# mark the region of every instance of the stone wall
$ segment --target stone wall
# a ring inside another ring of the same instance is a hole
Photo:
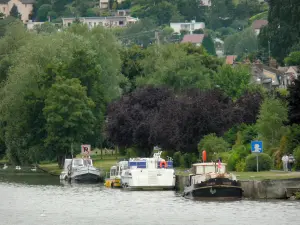
[[[254,180],[244,181],[240,181],[242,188],[244,191],[244,197],[254,199],[285,199],[291,197],[296,191],[300,191],[300,177],[295,179],[273,180],[266,180],[260,181]],[[188,176],[184,176],[176,175],[176,182],[175,186],[177,191],[183,191],[185,186],[189,184]]]

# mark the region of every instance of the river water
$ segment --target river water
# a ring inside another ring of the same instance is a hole
[[[57,177],[54,177],[43,174],[5,174],[0,171],[0,225],[99,225],[199,225],[203,224],[208,225],[253,225],[258,223],[262,225],[300,225],[300,219],[299,214],[300,210],[300,202],[294,201],[253,201],[247,200],[224,202],[219,202],[195,201],[183,198],[179,194],[172,191],[158,191],[152,192],[136,191],[136,192],[117,189],[107,189],[101,184],[92,185],[84,184],[60,184]]]

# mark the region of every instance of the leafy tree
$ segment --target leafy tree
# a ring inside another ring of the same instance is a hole
[[[20,19],[21,16],[18,10],[18,7],[14,4],[10,11],[10,16]]]
[[[212,38],[210,35],[205,35],[204,39],[203,40],[203,44],[202,42],[203,47],[207,50],[208,53],[215,56],[216,54],[216,52],[213,39]]]
[[[138,89],[131,93],[124,96],[118,101],[111,103],[108,108],[108,120],[106,128],[107,135],[109,140],[121,147],[137,146],[138,149],[142,151],[141,154],[147,156],[151,154],[154,144],[150,140],[151,125],[155,116],[155,114],[159,109],[161,102],[170,97],[172,94],[169,90],[162,88],[149,88]]]
[[[288,87],[289,95],[287,99],[288,101],[288,107],[289,111],[288,112],[290,124],[297,123],[295,124],[300,124],[300,81],[299,77]]]
[[[270,0],[269,3],[270,8],[269,9],[268,20],[269,24],[262,31],[259,36],[261,47],[262,45],[267,51],[270,43],[270,49],[273,57],[275,57],[280,63],[287,56],[291,49],[295,44],[299,42],[299,38],[298,40],[300,30],[299,25],[300,17],[299,10],[300,2],[296,0],[292,0],[290,1],[286,0],[282,1],[278,0]],[[281,7],[284,5],[286,7]]]
[[[198,145],[198,151],[201,152],[204,150],[207,152],[207,161],[212,161],[210,160],[216,161],[217,159],[217,154],[219,153],[228,151],[229,145],[223,138],[219,137],[218,137],[214,134],[210,134],[205,136],[204,136],[201,140]]]
[[[43,4],[45,5],[41,5],[37,11],[37,20],[40,21],[46,21],[48,20],[48,16],[49,12],[53,11],[52,10],[52,6],[49,4]]]
[[[288,120],[287,116],[288,111],[286,105],[283,104],[280,100],[274,99],[265,99],[261,106],[260,111],[257,122],[257,128],[259,136],[261,137],[265,144],[266,149],[270,149],[270,148],[278,145],[280,141],[281,137],[285,131],[284,126],[284,122],[285,124]]]
[[[38,33],[54,33],[58,30],[57,29],[54,24],[47,22],[44,23],[40,25],[36,25],[34,26],[34,30]]]
[[[83,143],[87,134],[92,133],[93,124],[94,124],[96,120],[92,111],[96,104],[91,99],[87,97],[86,88],[80,84],[80,80],[76,78],[68,79],[63,79],[58,77],[56,81],[49,90],[45,100],[45,105],[43,112],[47,125],[46,124],[47,137],[45,141],[47,146],[51,146],[58,156],[65,155],[70,152],[70,145],[75,142]],[[62,161],[59,165],[63,165]]]
[[[214,84],[220,88],[222,90],[229,96],[234,99],[238,99],[240,97],[245,93],[249,86],[250,78],[251,80],[251,75],[249,67],[245,66],[240,66],[234,67],[234,68],[228,65],[224,65],[219,69],[218,73],[214,73]]]
[[[289,56],[284,59],[285,64],[291,66],[300,65],[300,51],[296,51],[298,52],[291,52]]]
[[[211,78],[216,65],[210,65],[217,62],[212,59],[204,53],[202,48],[198,48],[188,45],[169,44],[165,46],[152,46],[147,49],[147,55],[142,62],[144,76],[137,78],[137,85],[165,85],[177,91],[190,88],[210,89],[211,85]]]

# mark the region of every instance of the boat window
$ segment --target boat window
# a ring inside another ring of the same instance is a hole
[[[83,166],[83,160],[81,159],[77,160],[74,160],[73,165],[76,166]]]
[[[86,166],[92,166],[92,161],[89,159],[88,159],[84,160],[85,167]]]
[[[116,172],[117,174],[116,168],[112,168],[110,171],[110,176],[116,176]]]

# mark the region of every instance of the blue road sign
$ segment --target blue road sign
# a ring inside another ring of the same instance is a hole
[[[262,153],[263,151],[263,142],[261,141],[251,141],[251,152],[254,153]]]

